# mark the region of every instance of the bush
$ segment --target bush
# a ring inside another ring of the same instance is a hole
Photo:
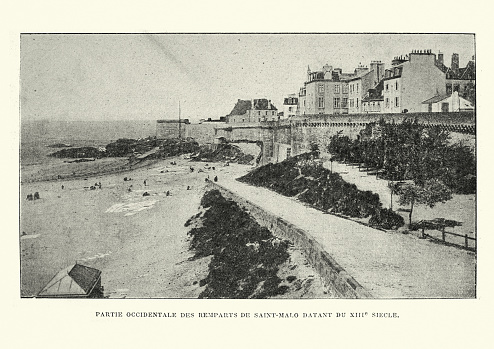
[[[369,221],[370,226],[379,227],[385,229],[397,229],[401,227],[405,224],[404,218],[390,209],[382,208],[375,211]]]
[[[195,216],[186,224],[190,225],[191,221],[200,220],[198,227],[192,228],[188,233],[191,238],[190,245],[195,251],[195,258],[212,255],[208,276],[200,282],[201,286],[206,286],[205,290],[200,294],[199,298],[265,298],[277,295],[287,290],[279,285],[282,281],[277,275],[279,266],[289,258],[288,249],[289,241],[276,239],[267,228],[262,227],[244,210],[231,200],[226,200],[217,189],[206,193],[201,200],[202,208],[208,208],[201,217]]]

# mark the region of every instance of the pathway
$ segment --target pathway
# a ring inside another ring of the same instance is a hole
[[[395,232],[386,232],[370,228],[349,220],[330,215],[306,206],[297,200],[283,196],[264,188],[260,188],[241,183],[231,178],[220,178],[218,184],[242,196],[249,201],[305,230],[318,240],[344,269],[377,298],[475,298],[476,257],[473,253]]]

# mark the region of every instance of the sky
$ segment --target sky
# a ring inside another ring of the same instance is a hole
[[[379,60],[389,67],[394,56],[404,55],[414,50],[431,49],[433,53],[443,52],[446,66],[450,66],[452,53],[460,54],[460,67],[465,66],[475,53],[475,37],[469,34],[20,34],[20,90],[21,120],[125,120],[178,119],[179,101],[181,106],[181,117],[196,120],[209,117],[216,119],[229,113],[238,99],[268,98],[281,111],[284,96],[298,92],[305,80],[308,65],[313,71],[320,70],[325,63],[352,73],[359,63],[369,66],[370,61]]]

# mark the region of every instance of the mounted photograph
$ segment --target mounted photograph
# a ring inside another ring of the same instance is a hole
[[[141,33],[104,34],[22,33],[20,37],[19,122],[19,298],[188,299],[477,299],[477,221],[476,48],[475,33],[197,33],[193,34]]]

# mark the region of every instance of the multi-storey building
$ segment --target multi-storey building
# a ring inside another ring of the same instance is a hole
[[[392,67],[385,72],[383,95],[384,99],[383,113],[420,112],[422,109],[422,102],[436,95],[444,95],[446,92],[446,74],[436,65],[436,55],[429,50],[422,51],[413,51],[408,55],[394,58],[392,62]]]
[[[310,114],[344,114],[348,113],[348,85],[347,80],[350,74],[344,74],[340,68],[334,68],[326,64],[321,71],[312,72],[308,67],[307,76],[307,80],[304,84],[299,93],[299,115]]]
[[[446,74],[446,94],[450,95],[455,92],[458,92],[459,96],[474,103],[475,101],[475,89],[476,81],[475,60],[474,56],[463,69],[459,67],[459,54],[453,53],[451,60],[451,67],[447,68],[444,64],[443,53],[438,53],[436,65]]]
[[[299,93],[298,115],[311,114],[336,114],[361,113],[361,102],[368,90],[376,86],[384,78],[384,64],[377,61],[372,61],[370,69],[361,65],[358,66],[353,73],[343,73],[340,68],[334,68],[330,65],[326,64],[321,71],[312,72],[308,67],[307,79]]]
[[[382,79],[375,88],[369,89],[366,95],[362,100],[362,113],[383,113],[384,101],[383,92],[384,82]]]
[[[283,109],[283,117],[284,119],[292,117],[296,115],[297,113],[298,102],[298,98],[296,94],[291,94],[284,98]]]
[[[372,61],[370,69],[361,65],[356,70],[355,68],[354,76],[348,80],[349,97],[349,107],[348,111],[350,114],[359,113],[363,112],[362,100],[367,96],[369,90],[374,88],[384,77],[384,63],[377,61]]]
[[[267,121],[275,121],[278,119],[277,112],[277,108],[270,102],[272,101],[267,99],[263,99],[243,100],[239,99],[230,114],[226,116],[227,123],[253,123]]]

